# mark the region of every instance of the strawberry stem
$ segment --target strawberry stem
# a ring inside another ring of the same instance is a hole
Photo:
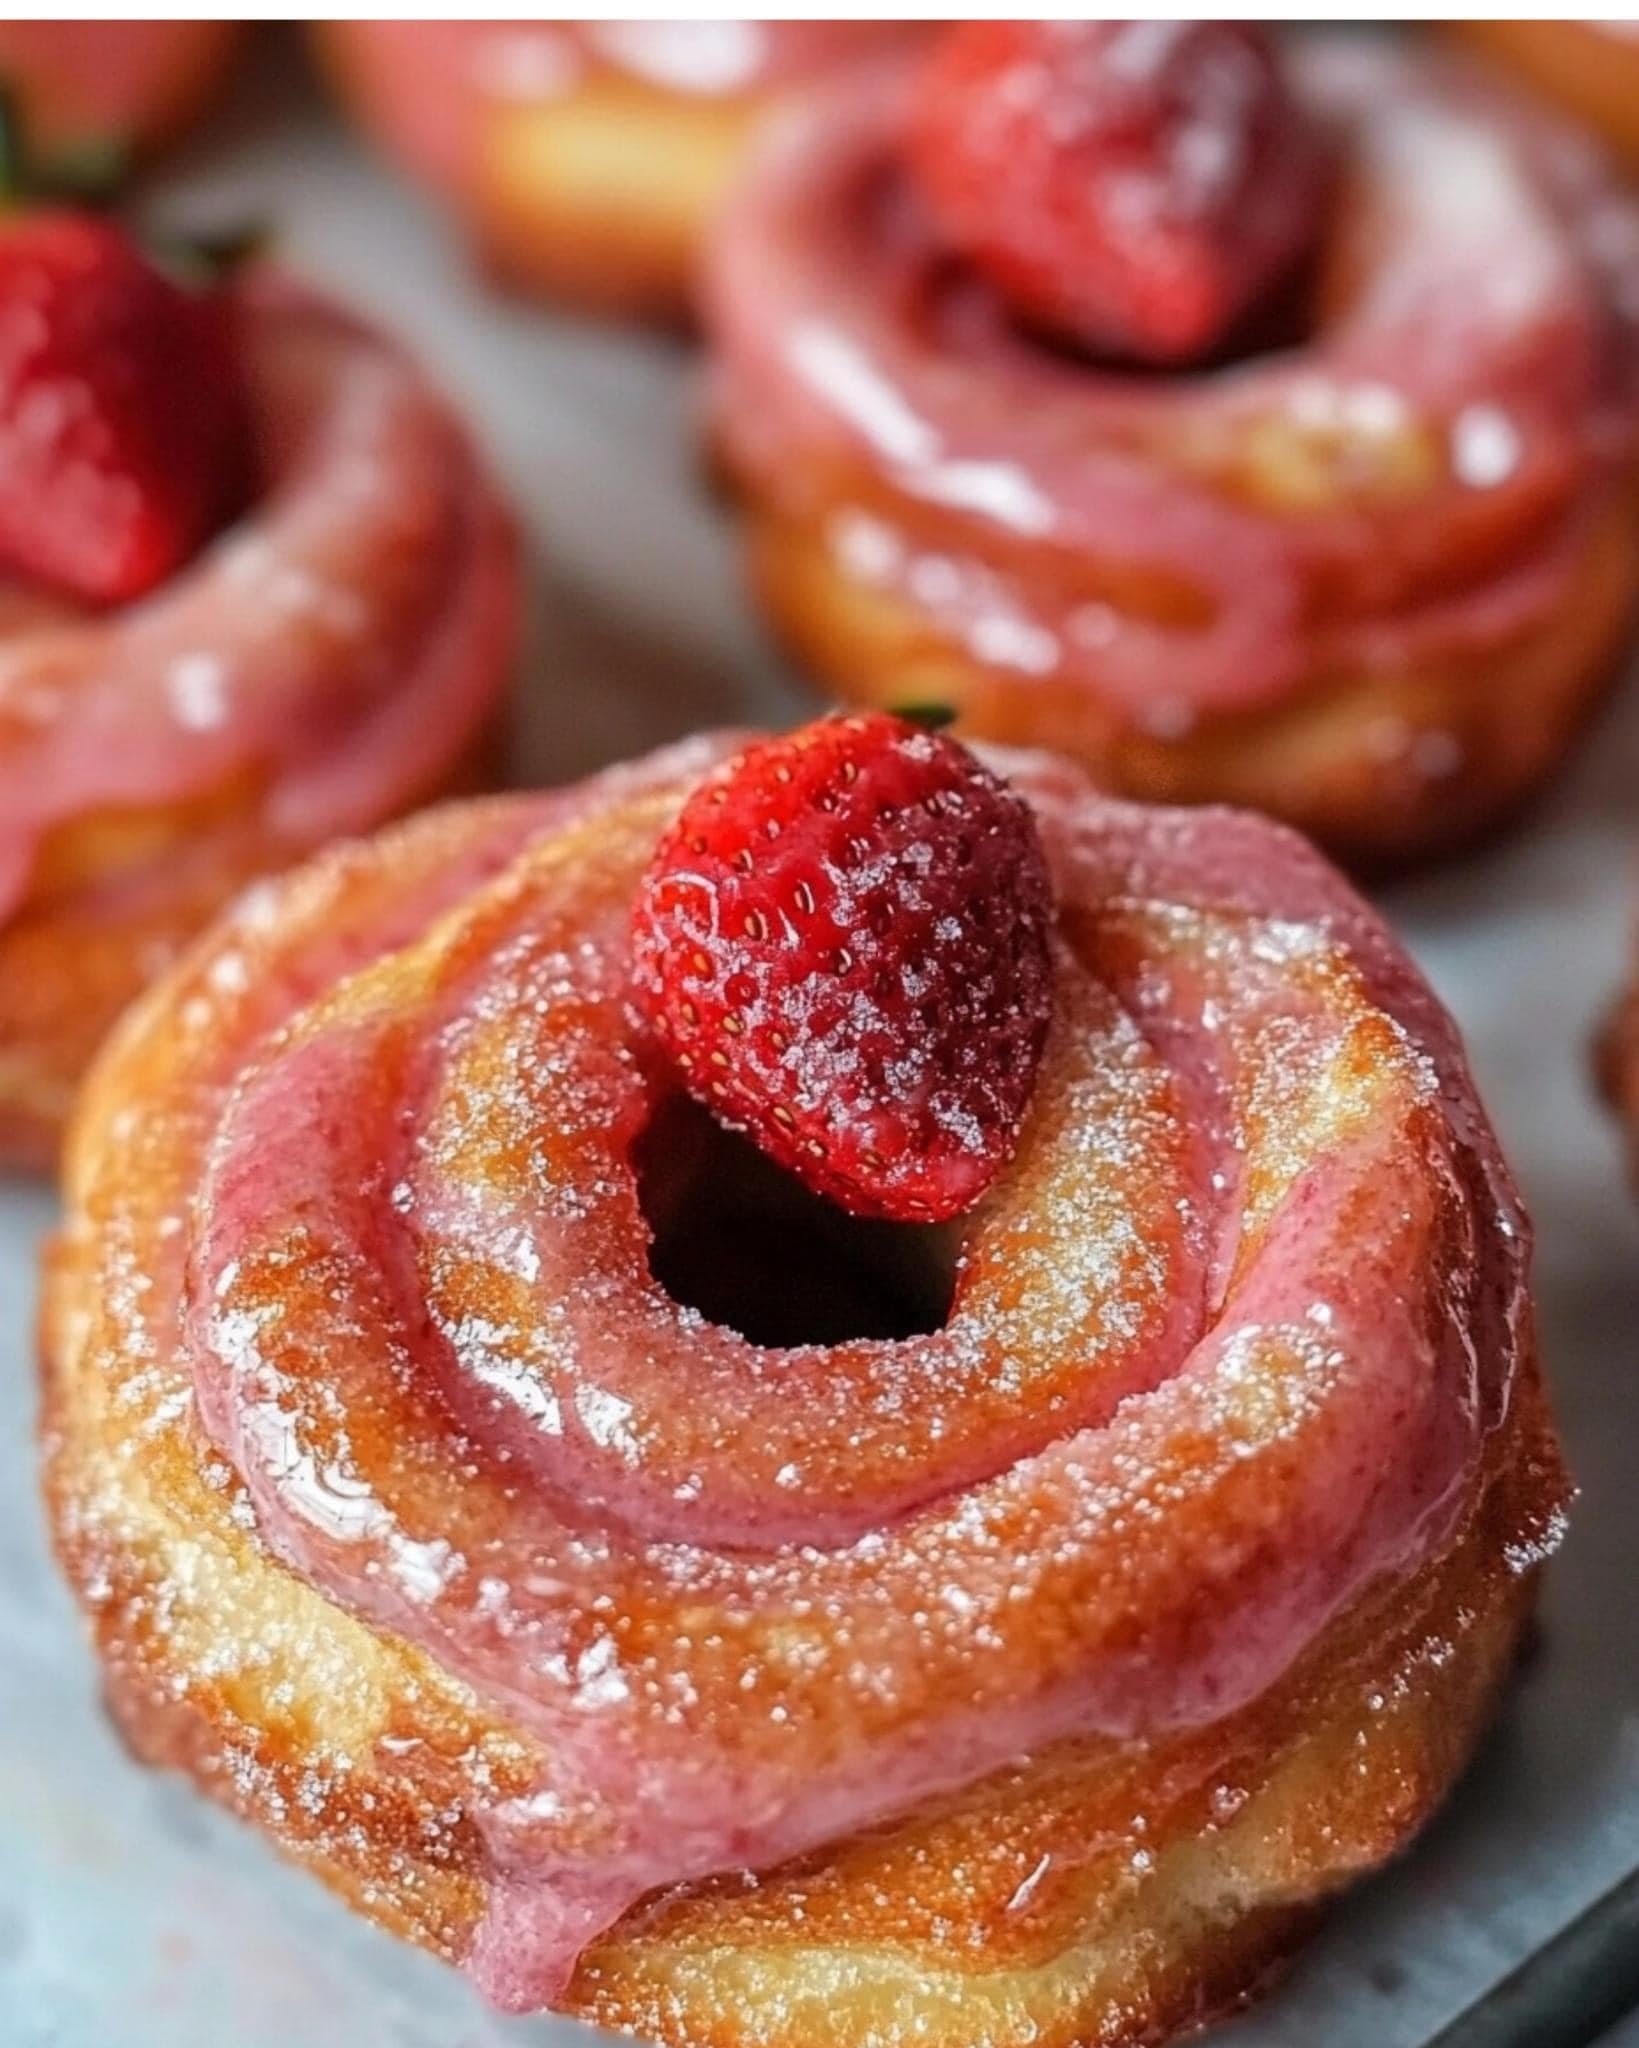
[[[154,258],[183,284],[206,290],[223,283],[249,262],[265,252],[273,236],[268,222],[253,219],[218,228],[190,231],[161,229],[144,234],[143,240]]]
[[[954,724],[958,716],[957,708],[947,703],[936,701],[912,701],[894,704],[888,707],[892,715],[906,722],[931,731],[941,730]]]

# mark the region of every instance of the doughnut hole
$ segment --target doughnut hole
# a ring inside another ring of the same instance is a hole
[[[956,1226],[889,1222],[855,1217],[809,1189],[745,1137],[724,1128],[702,1107],[679,1093],[663,1098],[632,1149],[640,1203],[652,1231],[649,1270],[674,1301],[760,1345],[779,1348],[867,1339],[903,1339],[934,1333],[946,1324],[954,1294],[960,1235]]]

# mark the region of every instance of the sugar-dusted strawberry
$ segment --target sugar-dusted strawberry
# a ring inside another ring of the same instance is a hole
[[[153,266],[120,227],[90,214],[49,208],[0,218],[0,563],[17,572],[101,604],[133,599],[165,579],[193,554],[223,517],[242,477],[243,403],[225,317],[218,299],[185,290]]]
[[[754,744],[704,781],[658,848],[634,909],[634,970],[639,999],[690,1091],[817,1191],[856,1214],[912,1220],[946,1219],[972,1208],[1012,1153],[1035,1080],[1049,1015],[1051,888],[1030,808],[958,742],[880,712],[822,719],[790,735]]]
[[[1201,357],[1222,341],[1260,293],[1294,268],[1317,228],[1324,182],[1324,151],[1285,88],[1274,46],[1248,23],[995,21],[963,24],[943,38],[920,80],[907,140],[911,164],[945,236],[989,275],[1027,320],[1093,349],[1161,363]]]

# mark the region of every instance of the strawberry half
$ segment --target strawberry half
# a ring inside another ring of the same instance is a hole
[[[855,1214],[926,1222],[965,1213],[983,1194],[1015,1147],[1042,1053],[1051,1001],[1049,875],[1031,809],[959,743],[880,712],[826,719],[747,749],[702,783],[658,848],[634,906],[633,951],[637,997],[690,1092],[818,1192]]]
[[[0,220],[0,561],[15,571],[99,604],[136,599],[172,574],[200,547],[228,511],[242,479],[244,405],[220,300],[183,290],[152,265],[122,229],[88,213],[45,209]]]
[[[943,37],[920,81],[906,142],[911,166],[945,236],[986,273],[1027,320],[1094,350],[1163,363],[1199,358],[1220,343],[1264,291],[1294,269],[1319,225],[1325,161],[1313,130],[1285,89],[1274,45],[1248,23],[994,21],[965,23]]]

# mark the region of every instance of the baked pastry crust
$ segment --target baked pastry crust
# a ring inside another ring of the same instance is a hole
[[[84,615],[17,597],[0,625],[0,1164],[48,1165],[81,1072],[118,1013],[250,879],[289,864],[337,831],[358,830],[483,779],[517,642],[520,607],[516,547],[509,520],[450,411],[395,348],[345,314],[281,279],[262,275],[237,288],[258,450],[266,471],[257,499],[237,525],[150,597],[108,613]]]
[[[502,282],[605,314],[678,322],[691,312],[697,252],[757,124],[792,87],[906,35],[905,24],[872,22],[434,23],[336,21],[314,25],[317,49],[340,94],[371,133],[458,206],[484,263]]]
[[[1107,788],[1148,801],[1245,804],[1295,824],[1357,868],[1398,865],[1476,840],[1541,788],[1617,671],[1639,596],[1639,517],[1633,491],[1639,214],[1590,143],[1449,59],[1331,38],[1298,50],[1293,74],[1309,107],[1342,142],[1345,165],[1300,340],[1195,372],[1134,374],[1070,357],[1023,334],[991,289],[944,253],[896,156],[910,78],[900,65],[826,96],[767,140],[714,235],[705,271],[706,326],[713,345],[712,451],[745,506],[752,587],[782,640],[825,687],[852,703],[948,703],[968,733],[1067,752]]]
[[[892,709],[919,704],[950,706],[962,730],[1010,744],[1067,750],[1105,787],[1166,804],[1229,803],[1278,817],[1302,830],[1357,872],[1392,869],[1463,849],[1506,825],[1544,785],[1607,692],[1625,657],[1639,584],[1639,508],[1630,496],[1614,495],[1579,538],[1552,609],[1522,618],[1509,640],[1403,669],[1344,671],[1303,685],[1301,699],[1250,713],[1200,717],[1177,736],[1146,730],[1069,679],[1023,685],[939,632],[913,603],[849,576],[825,520],[790,518],[754,502],[744,514],[750,579],[759,604],[794,657],[843,701]]]
[[[650,847],[722,744],[676,751],[558,797],[498,799],[439,810],[258,888],[125,1022],[90,1080],[69,1150],[65,1230],[51,1255],[42,1319],[48,1500],[60,1556],[91,1618],[112,1711],[138,1755],[185,1770],[378,1922],[466,1966],[504,2004],[551,2005],[688,2048],[849,2044],[1158,2042],[1251,1995],[1337,1889],[1404,1845],[1461,1769],[1507,1672],[1565,1496],[1524,1290],[1526,1230],[1443,1017],[1376,920],[1304,848],[1257,820],[1132,812],[1043,761],[1000,757],[1038,807],[1066,906],[1063,1010],[1018,1163],[972,1229],[949,1325],[929,1338],[762,1355],[749,1386],[716,1380],[745,1342],[664,1302],[648,1275],[627,1150],[648,1081],[600,1063],[626,1030],[598,963]],[[428,1353],[393,1369],[326,1216],[350,1147],[380,1163],[355,1212],[383,1275],[415,1244],[418,1346],[444,1330],[457,1381]],[[1175,1101],[1202,1057],[1223,1060],[1246,1170],[1231,1194],[1210,1182]],[[562,1525],[558,1569],[603,1585],[571,1596],[519,1569],[512,1519]],[[883,1523],[879,1503],[941,1471],[954,1490]],[[561,1360],[547,1331],[586,1303],[592,1318]],[[541,1425],[546,1394],[574,1405],[588,1434]],[[527,1254],[508,1220],[518,1193],[543,1220]],[[1095,1298],[1046,1299],[1068,1258]],[[288,1187],[305,1189],[299,1219],[267,1236]],[[372,1135],[384,1115],[409,1145],[394,1164]],[[770,1472],[788,1454],[806,1461],[795,1493]],[[468,1196],[500,1205],[469,1239]],[[540,1334],[520,1336],[544,1273]]]

